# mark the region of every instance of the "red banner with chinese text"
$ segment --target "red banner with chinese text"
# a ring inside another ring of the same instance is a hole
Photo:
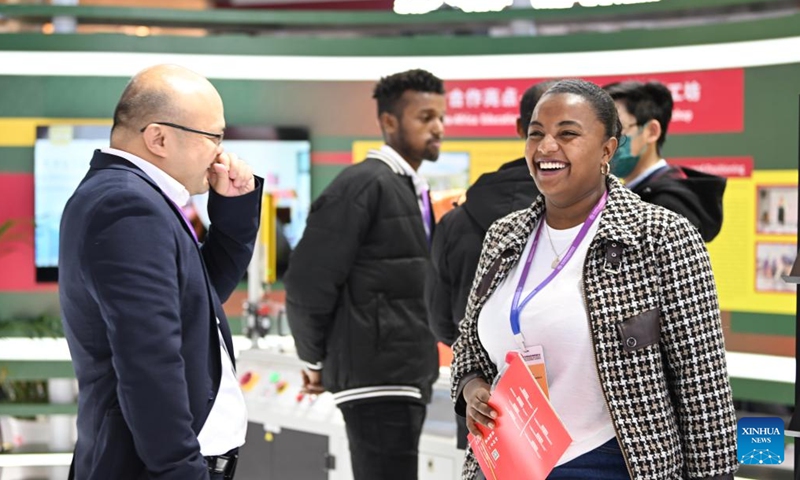
[[[719,70],[650,74],[582,77],[601,86],[622,80],[658,81],[666,85],[672,93],[674,104],[672,120],[669,127],[669,133],[735,133],[743,131],[744,121],[744,69]],[[519,115],[519,101],[523,93],[531,86],[546,79],[462,80],[446,81],[447,109],[445,134],[449,137],[515,137],[515,121]]]

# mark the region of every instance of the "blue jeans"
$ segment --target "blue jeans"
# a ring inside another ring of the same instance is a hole
[[[622,452],[616,438],[613,438],[599,447],[555,468],[546,479],[549,480],[584,479],[599,480],[629,480],[630,478]]]

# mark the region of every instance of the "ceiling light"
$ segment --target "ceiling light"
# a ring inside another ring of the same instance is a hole
[[[151,29],[147,26],[137,26],[134,30],[134,34],[139,37],[145,37],[150,35],[151,33]]]
[[[512,5],[515,0],[411,0],[394,0],[394,12],[400,14],[425,14],[437,10],[444,4],[457,8],[465,12],[471,13],[476,12],[487,12],[500,11]],[[569,0],[571,6],[573,0]]]
[[[400,14],[424,14],[438,9],[444,4],[443,0],[394,0],[394,12]]]
[[[487,12],[500,11],[513,4],[513,0],[445,0],[448,5],[458,8],[466,12],[472,13],[475,12]]]

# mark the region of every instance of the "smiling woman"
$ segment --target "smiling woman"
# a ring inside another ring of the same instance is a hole
[[[546,200],[548,223],[555,228],[564,229],[583,223],[590,211],[605,191],[604,174],[617,145],[620,126],[614,110],[609,110],[602,100],[604,96],[584,93],[580,83],[561,82],[548,91],[534,110],[525,149],[527,162],[533,178]]]
[[[538,102],[531,119],[525,151],[529,170],[542,194],[529,209],[519,210],[494,223],[486,237],[473,289],[454,349],[452,391],[457,411],[466,416],[469,430],[479,436],[478,424],[491,427],[505,418],[490,406],[490,384],[504,367],[507,351],[543,350],[551,402],[573,440],[547,479],[610,478],[731,478],[736,469],[735,417],[729,382],[715,285],[705,245],[694,227],[683,217],[641,201],[609,173],[609,162],[617,147],[621,127],[613,99],[595,84],[580,80],[562,80],[551,87]],[[464,479],[476,478],[478,466],[470,452],[464,467]],[[698,439],[712,435],[719,440],[713,447]],[[544,229],[551,248],[540,246]],[[699,345],[693,339],[699,335],[708,340]]]

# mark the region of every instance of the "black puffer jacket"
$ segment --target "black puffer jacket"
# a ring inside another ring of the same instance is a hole
[[[688,168],[676,166],[670,166],[655,173],[631,189],[646,202],[661,206],[684,216],[699,230],[704,241],[709,242],[715,238],[721,229],[723,217],[723,208],[722,201],[727,179]]]
[[[524,157],[505,164],[497,171],[482,175],[467,192],[465,203],[449,212],[440,220],[434,236],[431,250],[432,260],[426,284],[426,301],[431,327],[438,340],[451,346],[458,334],[457,325],[464,316],[468,296],[477,266],[484,237],[493,222],[514,211],[529,207],[539,193],[531,177]]]
[[[287,294],[287,315],[300,359],[312,364],[322,362],[322,383],[333,394],[337,404],[378,398],[394,397],[427,403],[430,398],[432,385],[438,375],[438,353],[435,340],[428,326],[423,297],[425,272],[429,263],[429,249],[413,184],[410,177],[396,173],[382,160],[368,158],[364,162],[348,167],[332,182],[312,205],[303,237],[292,254],[284,281]]]

